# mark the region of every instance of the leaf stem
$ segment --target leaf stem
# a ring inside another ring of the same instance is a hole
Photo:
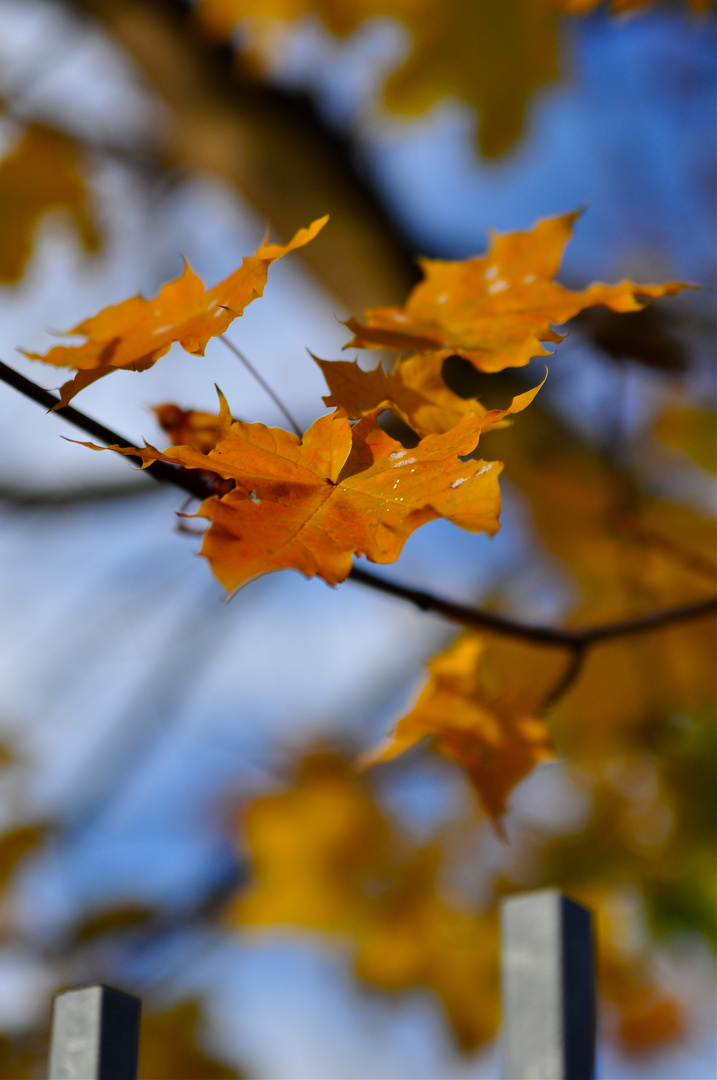
[[[284,416],[296,435],[301,439],[303,434],[302,430],[288,408],[261,375],[244,354],[233,342],[224,335],[218,335],[219,339],[242,363],[266,393],[272,399]]]
[[[617,638],[661,628],[717,612],[717,596],[687,604],[658,610],[639,616],[595,626],[557,628],[543,625],[529,625],[510,618],[458,603],[425,591],[411,588],[354,565],[348,579],[410,603],[424,611],[433,611],[453,622],[471,629],[487,629],[503,635],[535,643],[569,650],[574,655],[558,685],[550,694],[550,704],[563,693],[577,676],[586,650],[596,644]],[[144,470],[159,482],[173,484],[200,499],[210,496],[213,491],[197,470],[183,469],[164,462],[155,462]],[[58,416],[105,443],[132,448],[134,444],[70,405],[56,412]],[[0,380],[51,411],[58,403],[58,398],[0,361]]]

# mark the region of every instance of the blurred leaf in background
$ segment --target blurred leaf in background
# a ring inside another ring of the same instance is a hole
[[[15,143],[0,162],[0,284],[20,281],[31,254],[38,225],[48,212],[60,210],[69,218],[86,251],[93,254],[100,246],[100,234],[92,195],[87,186],[86,166],[80,149],[72,138],[63,133],[40,124],[32,124],[20,132]]]

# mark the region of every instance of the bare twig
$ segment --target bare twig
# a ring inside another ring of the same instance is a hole
[[[581,673],[586,656],[587,648],[585,644],[581,643],[572,648],[565,668],[556,683],[546,695],[542,703],[541,711],[547,710],[566,694]]]
[[[646,631],[711,613],[717,611],[717,598],[711,598],[684,605],[662,609],[640,616],[597,626],[558,628],[539,625],[530,625],[482,610],[450,601],[430,593],[404,586],[355,566],[349,575],[352,580],[408,601],[424,611],[434,611],[459,624],[471,629],[482,629],[544,645],[570,649],[576,652],[602,641]]]
[[[284,416],[296,435],[301,439],[303,432],[288,408],[239,348],[229,339],[223,335],[219,335],[219,340],[237,357],[267,394],[277,406]]]
[[[212,493],[201,477],[192,475],[191,471],[181,469],[164,462],[154,462],[143,470],[159,482],[171,483],[202,499]],[[56,412],[58,416],[108,445],[115,444],[125,448],[134,448],[136,444],[123,438],[113,431],[69,405]],[[25,396],[52,411],[59,403],[59,398],[0,361],[0,380],[17,390]],[[130,457],[131,461],[142,464],[140,457]]]
[[[153,485],[138,485],[134,476],[129,476],[123,482],[89,483],[83,480],[71,487],[34,486],[28,487],[20,483],[6,482],[4,476],[0,484],[0,503],[17,506],[21,510],[35,507],[52,510],[59,510],[94,503],[113,501],[125,498],[135,499],[155,492]]]
[[[564,692],[577,675],[582,656],[589,647],[604,641],[657,629],[717,612],[717,597],[655,611],[639,616],[596,626],[558,628],[539,625],[530,625],[477,608],[457,603],[424,591],[410,588],[355,566],[351,571],[350,580],[409,602],[424,611],[433,611],[458,624],[473,629],[487,629],[503,635],[539,644],[570,650],[575,658],[550,696],[551,703]],[[212,489],[198,471],[179,468],[163,462],[154,462],[145,470],[159,482],[170,483],[202,499],[214,494]],[[107,444],[133,448],[133,444],[71,406],[65,406],[57,415]],[[50,409],[59,403],[57,397],[0,362],[0,379],[29,398]]]

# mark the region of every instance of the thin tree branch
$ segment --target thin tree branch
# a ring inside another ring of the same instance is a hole
[[[93,503],[113,501],[129,498],[133,499],[156,493],[153,485],[138,485],[134,476],[129,476],[125,481],[100,484],[81,482],[69,488],[41,487],[28,487],[3,481],[0,484],[0,503],[11,504],[21,509],[35,507],[58,510]]]
[[[530,640],[537,644],[541,644],[572,648],[575,643],[572,631],[540,626],[528,626],[506,617],[448,600],[426,591],[414,589],[373,573],[355,565],[350,574],[351,580],[398,598],[406,600],[423,611],[433,611],[469,629],[485,629],[507,636]]]
[[[408,601],[424,611],[434,611],[470,629],[484,629],[539,644],[576,650],[610,639],[633,634],[717,612],[717,598],[710,598],[689,604],[663,609],[633,618],[592,627],[559,628],[537,625],[530,625],[496,614],[447,600],[434,594],[404,586],[355,566],[350,575],[350,579],[388,594]]]
[[[500,634],[539,644],[569,649],[577,655],[600,642],[664,627],[717,612],[717,597],[652,612],[648,614],[597,626],[562,628],[525,624],[506,617],[454,602],[427,592],[402,585],[355,566],[350,573],[350,580],[409,602],[424,611],[433,611],[460,625],[473,629],[488,629]],[[144,469],[159,482],[170,483],[202,499],[214,493],[211,487],[198,471],[179,468],[163,462],[157,462]],[[134,444],[71,406],[67,406],[56,413],[68,422],[109,445],[133,448]],[[53,409],[60,401],[57,397],[0,361],[0,379],[24,395],[49,409]],[[575,659],[571,682],[577,674],[579,664]],[[557,694],[554,690],[550,699],[555,700]],[[558,687],[561,693],[568,687]],[[140,458],[129,458],[139,462]]]
[[[589,646],[620,637],[629,636],[653,629],[659,629],[676,623],[712,613],[717,612],[717,598],[708,598],[703,600],[684,605],[661,609],[641,616],[592,627],[576,628],[575,634],[584,645]]]
[[[581,673],[587,653],[587,647],[583,642],[572,648],[565,668],[556,683],[546,695],[541,706],[541,712],[548,709],[567,693]]]
[[[229,339],[224,335],[219,335],[219,340],[237,357],[280,410],[297,436],[301,439],[303,434],[302,430],[288,408],[239,348]]]
[[[143,470],[159,482],[170,483],[183,489],[198,498],[203,499],[212,493],[201,477],[192,475],[190,471],[181,469],[165,462],[157,462],[150,465]],[[90,435],[109,445],[114,444],[128,448],[134,448],[136,444],[123,438],[113,431],[69,405],[56,412],[58,416]],[[27,397],[51,411],[59,404],[59,398],[0,361],[0,379]],[[138,457],[132,457],[128,459],[141,465],[143,461]]]

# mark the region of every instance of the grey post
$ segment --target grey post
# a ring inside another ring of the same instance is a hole
[[[141,1003],[138,999],[115,989],[101,985],[95,985],[58,994],[54,1000],[48,1080],[136,1080],[139,1039],[139,1026]]]
[[[502,1043],[504,1080],[593,1080],[595,1052],[595,980],[592,917],[587,909],[551,889],[511,897],[503,903],[501,913],[502,934],[501,955],[502,977]]]

